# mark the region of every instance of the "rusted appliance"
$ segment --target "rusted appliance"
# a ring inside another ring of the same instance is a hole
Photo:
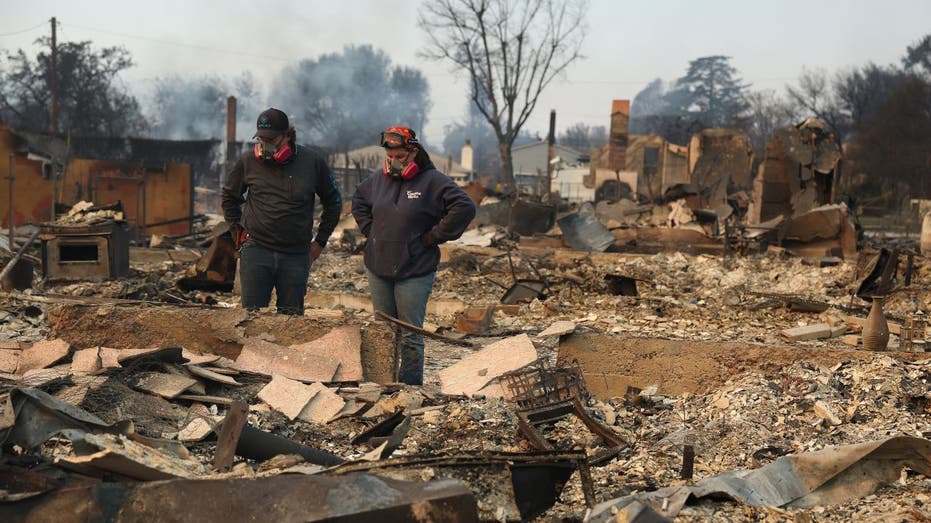
[[[39,237],[42,243],[41,253],[42,257],[43,276],[48,280],[81,280],[100,281],[128,276],[129,270],[129,238],[128,225],[123,221],[114,220],[92,225],[77,224],[71,225],[48,223],[41,225]]]

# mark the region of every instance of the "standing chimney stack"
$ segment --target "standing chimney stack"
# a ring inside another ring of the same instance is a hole
[[[614,100],[612,103],[607,167],[614,172],[618,172],[626,170],[626,151],[628,143],[628,135],[630,108],[630,100]]]
[[[461,149],[460,163],[467,172],[469,181],[472,181],[473,177],[473,148],[470,140],[467,139]]]

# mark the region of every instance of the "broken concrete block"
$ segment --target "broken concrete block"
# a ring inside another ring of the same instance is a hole
[[[18,381],[25,386],[36,388],[40,388],[56,380],[59,380],[71,375],[70,364],[62,364],[50,368],[32,369],[25,372]]]
[[[378,401],[384,389],[382,386],[376,383],[368,382],[364,382],[359,385],[359,390],[355,394],[354,398],[358,401],[369,403],[374,403]]]
[[[363,373],[361,357],[361,331],[359,325],[348,325],[333,330],[318,339],[305,343],[290,346],[290,348],[313,357],[319,357],[339,361],[339,367],[332,379],[323,381],[362,381]]]
[[[0,373],[14,374],[17,371],[21,350],[14,350],[0,349]]]
[[[832,327],[831,332],[831,338],[841,337],[846,334],[847,330],[847,325],[841,324],[836,326]]]
[[[212,354],[204,354],[192,351],[182,348],[182,357],[188,360],[187,365],[202,365],[215,362],[220,359],[220,356]]]
[[[16,374],[23,374],[27,371],[35,369],[40,369],[49,367],[68,356],[70,349],[70,344],[60,338],[54,340],[37,342],[31,347],[21,351]]]
[[[95,347],[86,349],[79,350],[74,353],[72,360],[71,370],[75,373],[92,373],[96,372],[102,368],[99,352],[99,348]]]
[[[318,391],[300,382],[276,374],[271,381],[258,394],[259,399],[267,403],[274,409],[284,414],[291,420],[296,419]]]
[[[144,372],[134,376],[133,388],[155,394],[167,399],[172,399],[177,397],[190,387],[198,383],[196,380],[175,374],[169,374],[154,372]]]
[[[321,383],[315,383],[309,386],[314,391],[314,395],[311,400],[307,403],[298,416],[302,420],[309,422],[321,424],[325,424],[337,415],[343,409],[345,402],[339,395]]]
[[[802,341],[827,338],[831,337],[832,333],[832,329],[830,325],[826,323],[818,323],[820,324],[809,325],[793,328],[786,329],[781,332],[781,335],[790,341]]]
[[[242,385],[231,377],[194,365],[189,365],[185,366],[190,373],[198,377],[221,383],[234,386]]]
[[[339,360],[328,355],[318,354],[286,347],[255,338],[248,338],[245,343],[239,356],[236,360],[235,369],[271,376],[277,375],[291,379],[306,382],[332,382],[340,364]]]
[[[538,334],[538,337],[553,336],[559,336],[572,333],[576,327],[576,323],[569,321],[557,321]]]
[[[201,441],[214,431],[214,426],[223,420],[223,416],[211,416],[210,419],[203,417],[197,417],[190,421],[178,434],[178,440],[182,442],[192,442]]]
[[[480,390],[496,378],[507,372],[521,368],[535,361],[538,356],[535,348],[526,333],[495,342],[474,353],[469,354],[457,363],[439,372],[442,393],[472,395]]]
[[[119,357],[121,350],[108,347],[99,347],[99,352],[102,368],[120,368]]]

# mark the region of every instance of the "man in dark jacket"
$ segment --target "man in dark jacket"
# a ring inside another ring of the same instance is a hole
[[[243,307],[251,311],[269,305],[272,288],[276,291],[278,313],[302,315],[310,265],[318,258],[338,222],[341,209],[341,197],[331,172],[322,156],[311,149],[295,143],[296,133],[284,112],[272,108],[262,112],[257,121],[256,143],[253,149],[240,157],[230,172],[222,191],[222,204],[224,215],[240,253],[240,277]],[[317,233],[313,237],[313,220],[315,197],[319,195],[323,210]]]
[[[405,127],[391,127],[382,133],[381,144],[386,150],[384,165],[358,186],[352,200],[352,212],[358,226],[367,239],[364,258],[374,308],[417,327],[423,327],[427,302],[431,291],[440,257],[438,244],[459,238],[474,217],[476,209],[470,197],[448,177],[436,169],[410,129]],[[401,342],[400,381],[419,386],[423,382],[424,342],[421,335],[404,330]]]

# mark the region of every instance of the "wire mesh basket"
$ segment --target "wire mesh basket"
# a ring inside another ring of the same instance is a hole
[[[502,376],[501,381],[521,409],[533,409],[576,398],[583,402],[587,401],[589,394],[578,361],[574,359],[566,365],[555,367],[548,367],[541,359],[528,367],[507,373]]]

